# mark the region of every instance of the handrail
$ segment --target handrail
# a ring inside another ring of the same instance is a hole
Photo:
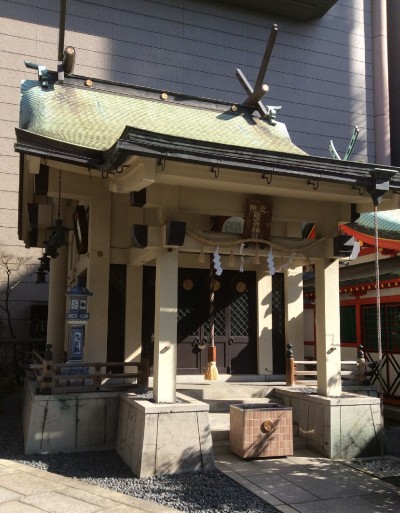
[[[148,390],[149,362],[146,358],[140,361],[122,362],[78,362],[58,363],[52,361],[51,345],[48,345],[43,357],[36,352],[32,353],[32,359],[33,363],[29,366],[29,370],[37,384],[37,392],[47,394],[81,392],[129,389],[135,389]],[[125,368],[135,367],[135,372],[112,372],[111,368]]]
[[[294,386],[298,380],[297,377],[309,377],[314,376],[316,379],[318,374],[316,360],[294,360],[294,357],[291,344],[287,344],[286,359],[286,382],[287,386]],[[365,360],[363,349],[363,346],[359,346],[357,357],[357,360],[345,360],[341,361],[341,376],[342,380],[354,380],[357,384],[362,385],[367,384],[373,371],[372,372],[369,365]],[[313,368],[309,370],[306,370],[308,366]],[[351,369],[347,369],[350,365]]]

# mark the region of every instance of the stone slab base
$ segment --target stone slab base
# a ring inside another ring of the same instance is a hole
[[[376,456],[380,454],[380,402],[379,398],[346,393],[342,393],[343,397],[331,398],[302,392],[300,387],[298,392],[295,387],[290,388],[282,387],[275,387],[275,396],[285,405],[293,407],[293,422],[299,436],[305,439],[307,448],[311,449],[324,456],[334,459],[348,459],[360,457]]]
[[[74,394],[74,393],[51,395],[35,395],[35,385],[27,381],[25,388],[23,418],[25,454],[40,453],[71,452],[114,449],[116,435],[120,392],[99,392]]]
[[[182,394],[177,394],[177,398],[186,402],[170,404],[159,404],[143,399],[139,399],[130,393],[121,394],[121,401],[115,449],[137,477],[149,477],[154,475],[171,474],[184,472],[213,470],[215,466],[208,411],[208,405]]]

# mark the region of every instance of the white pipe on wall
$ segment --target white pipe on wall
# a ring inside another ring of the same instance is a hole
[[[375,132],[375,161],[386,166],[391,164],[390,136],[389,93],[388,64],[387,29],[387,4],[385,0],[371,0],[372,16],[372,41],[373,63],[374,106]]]

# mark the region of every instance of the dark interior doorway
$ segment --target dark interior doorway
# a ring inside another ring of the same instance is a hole
[[[217,351],[217,366],[220,373],[237,374],[255,374],[257,367],[257,344],[256,287],[255,272],[224,271],[221,276],[215,278],[214,328]],[[210,334],[209,271],[201,269],[178,269],[178,374],[203,374],[207,365],[207,350]],[[153,355],[154,311],[155,267],[144,267],[143,284],[143,328],[142,332],[143,354],[152,361]]]

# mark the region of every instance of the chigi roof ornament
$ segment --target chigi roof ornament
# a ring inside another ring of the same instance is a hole
[[[256,110],[259,112],[260,116],[267,119],[271,125],[276,125],[276,118],[277,112],[283,107],[279,106],[266,106],[260,101],[269,90],[269,86],[264,83],[265,76],[278,32],[278,25],[274,24],[271,32],[256,81],[253,89],[243,73],[240,69],[236,69],[236,76],[242,85],[248,95],[247,99],[241,105],[248,107],[253,107],[253,111]]]
[[[359,132],[359,128],[355,125],[352,136],[345,154],[343,158],[343,160],[348,160],[353,150],[355,143],[357,140]],[[339,160],[342,160],[339,155],[335,148],[333,141],[331,140],[329,145],[328,148],[332,158]]]

